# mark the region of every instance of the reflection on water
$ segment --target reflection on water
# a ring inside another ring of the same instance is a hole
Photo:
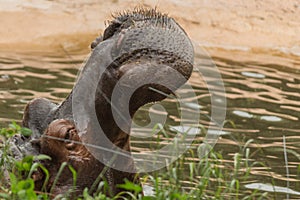
[[[222,152],[224,162],[231,163],[240,146],[250,139],[254,139],[254,142],[250,144],[251,158],[264,163],[264,167],[254,167],[251,171],[251,183],[242,183],[246,194],[251,189],[262,187],[268,183],[275,183],[276,187],[271,189],[266,186],[261,190],[272,191],[289,191],[285,188],[289,180],[290,197],[299,198],[300,184],[300,91],[300,60],[286,60],[286,63],[270,63],[270,56],[268,56],[268,64],[252,61],[242,62],[229,59],[216,57],[214,59],[221,73],[226,88],[227,108],[227,120],[232,122],[225,125],[215,149]],[[23,57],[0,57],[0,126],[4,126],[12,120],[21,121],[23,109],[27,102],[37,97],[44,97],[59,103],[70,91],[76,78],[78,70],[85,56],[79,55],[70,57],[66,56],[49,56]],[[132,138],[133,151],[137,154],[146,154],[154,145],[158,136],[163,137],[160,145],[166,144],[176,133],[189,131],[193,135],[198,134],[196,139],[200,144],[203,139],[205,129],[210,125],[211,97],[207,90],[205,82],[198,73],[194,73],[189,81],[196,92],[199,105],[187,104],[189,110],[200,109],[201,115],[199,128],[193,124],[189,127],[179,127],[180,121],[178,111],[173,99],[167,99],[162,104],[168,113],[166,130],[163,136],[153,134],[152,138],[147,137],[140,140]],[[140,125],[147,125],[149,122],[148,105],[139,110],[135,118],[135,122]],[[289,176],[286,176],[283,148],[283,134],[286,138],[286,142]],[[153,131],[146,128],[136,128],[131,131],[135,136],[148,135]],[[150,112],[161,114],[152,107]],[[184,93],[190,91],[178,91]],[[280,194],[275,197],[281,198]]]
[[[32,57],[24,56],[21,60],[12,58],[6,58],[0,57],[0,125],[6,124],[12,120],[21,121],[24,105],[34,98],[39,97],[47,98],[55,102],[60,102],[70,91],[76,78],[77,71],[82,62],[82,58],[76,62],[77,57],[74,59],[50,57]]]

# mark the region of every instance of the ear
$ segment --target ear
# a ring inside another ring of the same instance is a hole
[[[36,98],[38,99],[34,99],[28,103],[24,111],[24,113],[22,123],[23,126],[28,128],[32,130],[32,138],[39,138],[47,127],[48,125],[47,118],[51,112],[57,105],[44,98]]]

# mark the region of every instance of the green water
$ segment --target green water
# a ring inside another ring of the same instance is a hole
[[[269,61],[272,56],[266,55],[267,62],[258,62],[251,58],[244,62],[224,57],[217,57],[213,58],[221,74],[225,87],[227,104],[226,119],[232,123],[227,123],[223,129],[223,133],[215,146],[215,150],[221,152],[225,163],[232,163],[234,154],[240,150],[240,146],[251,139],[255,140],[250,144],[251,159],[264,163],[265,166],[252,168],[249,182],[241,183],[245,193],[251,193],[250,189],[245,188],[244,185],[252,183],[271,183],[285,188],[288,184],[290,189],[300,192],[300,122],[300,58],[284,59],[280,63]],[[0,127],[6,126],[12,119],[21,123],[24,106],[33,98],[44,97],[58,103],[62,101],[70,91],[76,79],[78,71],[86,55],[57,56],[27,55],[0,56]],[[207,129],[210,120],[207,116],[211,115],[211,99],[205,84],[199,75],[195,72],[190,80],[193,87],[196,92],[201,111],[200,123]],[[167,123],[169,127],[178,125],[179,121],[177,108],[172,99],[168,99],[163,102],[168,114]],[[132,141],[133,151],[137,154],[146,154],[154,140],[149,139],[147,143],[134,137]],[[135,117],[136,123],[143,125],[149,122],[147,106],[139,111]],[[283,147],[283,136],[287,137],[286,142],[289,177],[287,177]],[[143,127],[132,131],[142,134],[152,131]],[[279,193],[274,196],[279,199],[286,198],[286,193]],[[199,133],[195,140],[202,142],[204,135]],[[290,198],[298,199],[300,195],[290,195]],[[171,136],[174,132],[167,130]]]

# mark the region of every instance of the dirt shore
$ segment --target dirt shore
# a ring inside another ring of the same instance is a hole
[[[156,7],[163,12],[168,13],[177,20],[195,42],[209,49],[219,49],[260,52],[261,51],[275,51],[295,56],[300,56],[300,0],[266,0],[262,1],[256,0],[251,1],[237,0],[216,0],[212,1],[208,0],[173,0],[155,1],[147,0],[141,1],[119,0],[104,1],[100,3],[96,0],[79,0],[75,1],[61,0],[13,0],[9,1],[5,0],[0,0],[0,17],[1,21],[0,34],[0,52],[13,52],[54,51],[61,49],[68,51],[89,50],[88,46],[95,37],[104,30],[105,26],[104,21],[111,18],[111,13],[140,6],[151,7]]]

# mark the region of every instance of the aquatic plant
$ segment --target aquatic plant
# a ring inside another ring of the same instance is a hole
[[[129,192],[123,192],[112,198],[105,195],[105,188],[109,187],[105,181],[95,182],[96,192],[89,194],[89,188],[86,188],[83,193],[78,199],[101,199],[105,200],[122,198],[127,199],[147,200],[150,199],[167,199],[171,200],[176,199],[226,199],[230,198],[239,199],[270,199],[267,192],[263,192],[255,190],[248,194],[242,192],[243,185],[249,179],[251,168],[261,164],[250,159],[250,150],[247,146],[254,141],[250,140],[240,149],[242,150],[234,155],[234,159],[232,163],[225,163],[221,153],[210,149],[209,153],[199,160],[197,153],[198,143],[176,161],[167,166],[165,169],[151,173],[143,174],[140,178],[144,185],[151,185],[153,191],[150,196],[143,196],[139,193],[144,189],[140,186],[129,181],[117,186],[125,189]],[[26,137],[30,134],[30,130],[21,127],[14,122],[7,128],[2,128],[0,132],[1,134],[1,155],[0,164],[1,170],[0,177],[1,181],[0,186],[0,199],[49,199],[54,197],[47,193],[41,192],[38,193],[34,191],[34,172],[41,169],[48,178],[49,176],[48,170],[38,161],[51,158],[45,155],[33,156],[27,156],[20,160],[18,160],[11,156],[11,150],[9,142],[15,134],[21,134]],[[73,175],[73,188],[76,189],[76,171],[66,163],[63,163],[60,168],[55,179],[57,181],[64,167],[69,167]],[[71,198],[71,190],[55,197],[54,199]],[[45,184],[48,181],[46,177]],[[53,186],[55,185],[55,180]]]

